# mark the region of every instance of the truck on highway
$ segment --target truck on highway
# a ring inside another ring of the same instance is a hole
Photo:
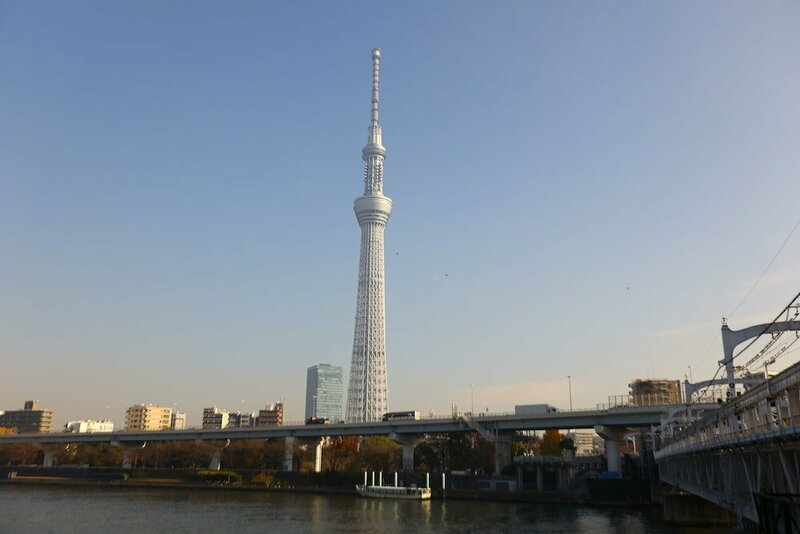
[[[528,404],[524,405],[515,405],[515,415],[542,415],[552,413],[556,413],[558,409],[548,404]]]

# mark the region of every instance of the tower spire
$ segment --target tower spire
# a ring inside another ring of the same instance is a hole
[[[384,233],[392,208],[392,200],[382,194],[382,167],[386,152],[382,144],[379,120],[379,75],[381,52],[377,48],[372,50],[373,67],[371,121],[368,131],[368,140],[362,151],[364,163],[364,194],[355,200],[354,209],[361,232],[361,241],[353,348],[348,391],[346,418],[348,422],[380,421],[388,406],[386,352],[384,241]]]
[[[371,123],[368,129],[368,141],[362,152],[362,158],[365,162],[364,175],[365,186],[364,195],[382,195],[382,165],[386,155],[386,151],[382,144],[382,132],[379,122],[379,85],[381,50],[375,47],[372,51],[373,66]]]
[[[372,49],[373,69],[372,107],[371,120],[373,126],[377,126],[379,121],[379,88],[380,66],[381,51],[378,48]]]

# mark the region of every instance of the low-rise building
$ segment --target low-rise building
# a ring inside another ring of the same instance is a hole
[[[284,402],[279,402],[274,404],[266,404],[265,408],[260,410],[256,422],[256,426],[282,426],[284,419]]]
[[[229,415],[228,411],[217,407],[218,406],[211,406],[213,407],[203,409],[202,426],[203,429],[223,429],[228,427],[229,419]]]
[[[250,427],[255,426],[256,418],[256,414],[250,413],[245,413],[237,412],[229,414],[229,418],[228,427],[239,428],[246,428]]]
[[[176,411],[171,414],[170,428],[173,430],[182,430],[186,428],[186,423],[187,417],[186,412]]]
[[[675,404],[682,404],[682,398],[681,389],[679,380],[660,379],[636,379],[629,385],[633,404],[637,406],[651,406]]]
[[[585,456],[597,454],[599,452],[595,445],[595,437],[598,435],[592,430],[586,430],[581,429],[573,431],[568,435],[573,441],[575,448],[575,454],[578,456]]]
[[[130,406],[126,411],[125,430],[142,430],[147,431],[166,430],[170,429],[171,423],[172,408],[153,405],[138,404]]]
[[[112,421],[108,420],[82,420],[78,421],[72,421],[67,423],[64,428],[65,432],[85,433],[108,432],[112,432],[114,429],[114,425]]]
[[[46,433],[50,431],[52,425],[53,411],[45,409],[40,409],[38,405],[39,400],[29,400],[24,402],[24,408],[21,410],[8,410],[0,413],[0,427],[13,428],[19,433]]]

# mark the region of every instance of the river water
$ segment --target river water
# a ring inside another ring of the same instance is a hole
[[[665,525],[654,509],[592,507],[447,500],[420,501],[375,500],[358,497],[260,492],[171,489],[57,486],[30,486],[3,484],[0,488],[0,533],[177,533],[214,532],[325,533],[331,532],[368,533],[468,532],[483,533],[544,532],[640,533],[645,532],[681,532]]]

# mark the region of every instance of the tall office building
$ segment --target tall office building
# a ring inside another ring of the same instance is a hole
[[[392,209],[392,200],[383,195],[383,163],[386,151],[382,144],[382,134],[379,122],[379,75],[381,52],[375,48],[372,52],[373,75],[371,123],[368,129],[368,142],[361,152],[364,163],[364,194],[355,200],[354,209],[361,231],[360,255],[354,337],[348,392],[346,421],[359,422],[380,420],[388,405],[385,330],[384,231]]]
[[[329,420],[333,422],[338,422],[342,420],[343,389],[343,368],[328,364],[320,364],[307,368],[307,381],[305,415],[306,420],[312,417]]]

